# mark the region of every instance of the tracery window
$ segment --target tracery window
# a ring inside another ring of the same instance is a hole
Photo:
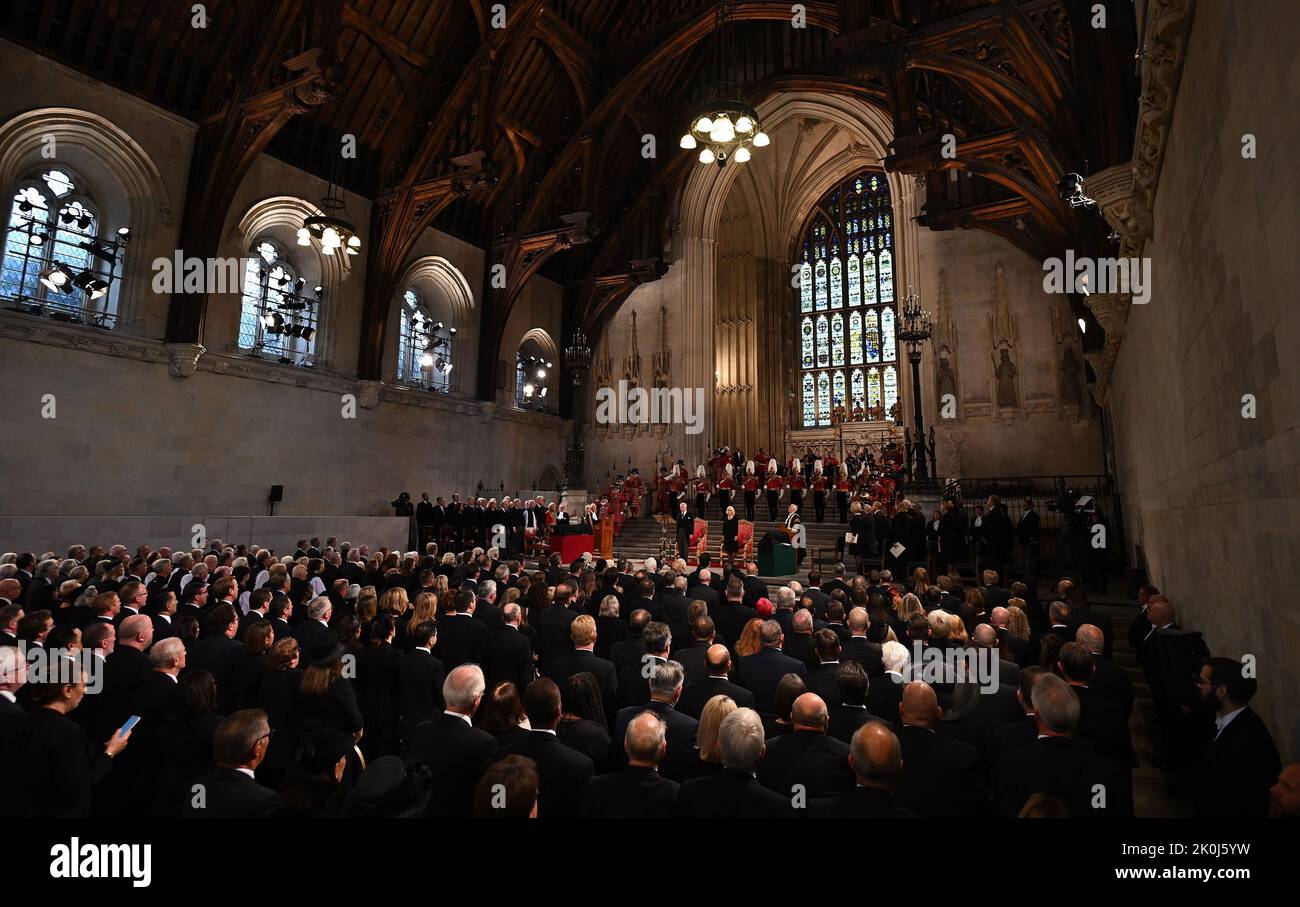
[[[833,407],[843,404],[846,418],[861,410],[866,419],[885,419],[898,401],[897,328],[892,206],[884,174],[866,170],[831,189],[814,208],[805,227],[799,249],[796,318],[801,396],[801,423],[803,427],[830,426]]]

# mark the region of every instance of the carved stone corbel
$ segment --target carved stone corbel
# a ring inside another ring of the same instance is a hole
[[[168,372],[172,377],[184,379],[193,375],[197,369],[199,359],[206,352],[206,348],[200,344],[192,343],[170,343],[166,345],[168,361]]]
[[[363,380],[358,383],[356,398],[358,405],[364,409],[372,409],[378,404],[384,385],[383,381]]]

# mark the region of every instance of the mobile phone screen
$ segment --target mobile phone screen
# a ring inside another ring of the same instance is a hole
[[[121,728],[119,732],[123,734],[130,732],[140,720],[140,716],[132,715],[127,720]]]

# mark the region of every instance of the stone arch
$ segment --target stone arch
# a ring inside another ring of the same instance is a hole
[[[0,186],[7,192],[27,170],[37,165],[52,166],[62,163],[79,171],[89,183],[100,209],[101,222],[113,230],[126,225],[141,243],[128,245],[123,262],[123,272],[112,297],[120,328],[140,333],[143,329],[144,303],[149,294],[151,262],[160,252],[159,224],[171,224],[172,212],[169,195],[160,171],[149,154],[127,133],[105,117],[91,112],[68,107],[45,107],[21,112],[0,125]],[[143,246],[152,241],[154,249]],[[54,157],[45,157],[52,148]]]
[[[560,490],[563,480],[563,473],[559,468],[552,464],[548,464],[542,471],[534,483],[534,488],[539,491],[556,491]]]
[[[434,314],[456,329],[456,337],[453,345],[451,387],[454,392],[463,393],[474,386],[474,368],[477,363],[478,332],[474,294],[463,272],[443,256],[429,255],[414,260],[404,269],[398,281],[389,324],[401,324],[396,312],[407,287],[414,287]],[[395,374],[398,342],[395,331],[391,350],[386,351],[387,375]]]
[[[238,246],[237,255],[247,256],[253,240],[268,235],[277,240],[285,249],[288,257],[309,281],[317,281],[324,289],[324,301],[317,315],[317,341],[315,345],[315,357],[318,364],[327,365],[333,362],[337,343],[337,328],[339,317],[339,296],[343,282],[351,272],[353,255],[323,255],[318,241],[312,240],[312,246],[304,248],[296,244],[296,235],[305,218],[322,215],[321,209],[310,202],[296,196],[273,196],[254,202],[232,227],[228,240]]]

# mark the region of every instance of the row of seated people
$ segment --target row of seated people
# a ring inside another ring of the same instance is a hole
[[[1130,815],[1132,750],[1126,731],[1132,693],[1115,680],[1100,619],[1066,580],[1047,609],[1008,594],[992,575],[981,589],[918,574],[897,585],[887,572],[793,583],[772,593],[752,572],[654,564],[544,562],[531,574],[478,549],[452,558],[449,577],[435,552],[336,602],[322,594],[296,614],[279,571],[251,590],[220,575],[191,618],[204,628],[198,638],[172,633],[176,602],[171,590],[155,592],[139,615],[107,597],[87,624],[59,623],[44,609],[18,616],[4,674],[0,759],[30,782],[10,804],[23,815],[124,814],[146,808],[161,814],[354,814],[349,799],[371,797],[375,774],[407,793],[424,789],[421,813],[468,816],[494,763],[514,755],[531,760],[539,780],[538,810],[545,817],[625,810],[601,801],[590,778],[645,769],[645,748],[664,735],[653,775],[681,787],[670,809],[702,816],[732,793],[749,804],[754,793],[728,762],[723,709],[754,714],[763,742],[754,780],[789,809],[857,809],[841,800],[863,786],[888,792],[871,798],[870,809],[929,816],[1018,815],[1032,799],[1036,808],[1078,815]],[[1253,815],[1265,810],[1275,772],[1268,779],[1210,773],[1198,785],[1198,808],[1230,800]],[[1236,682],[1231,661],[1207,661],[1207,701],[1240,728],[1253,686]],[[80,676],[29,681],[23,672],[53,650],[77,664]],[[984,661],[943,658],[943,654],[984,650]],[[718,789],[690,807],[685,790]],[[265,728],[232,764],[236,743]],[[1045,610],[1046,631],[1035,631],[1030,616]],[[189,795],[196,783],[207,794],[198,808]],[[132,714],[141,720],[130,734],[119,730]],[[902,768],[889,771],[897,747]]]

